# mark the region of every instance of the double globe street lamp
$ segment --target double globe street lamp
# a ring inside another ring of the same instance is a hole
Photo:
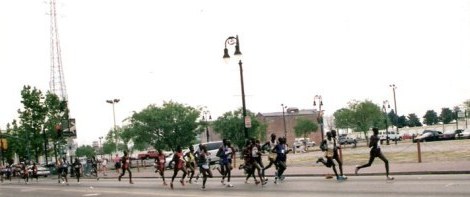
[[[251,127],[251,121],[249,116],[248,118],[246,112],[245,95],[244,88],[243,71],[241,58],[242,54],[240,50],[240,44],[239,40],[238,35],[234,37],[232,36],[231,36],[226,39],[223,58],[227,64],[230,60],[230,55],[228,54],[228,50],[227,46],[230,45],[235,45],[235,50],[234,54],[235,58],[239,61],[240,78],[241,84],[242,104],[242,113],[244,121],[244,133],[245,139],[248,139],[248,128]]]

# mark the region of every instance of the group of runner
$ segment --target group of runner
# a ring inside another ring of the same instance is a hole
[[[327,167],[332,168],[337,180],[340,181],[346,180],[347,178],[343,173],[342,162],[338,151],[342,147],[338,146],[336,135],[336,131],[333,130],[326,133],[327,138],[323,140],[320,145],[320,149],[325,153],[324,157],[320,157],[315,163],[322,163]],[[385,164],[386,174],[386,180],[392,180],[395,178],[389,175],[389,163],[388,161],[381,151],[380,146],[378,134],[378,129],[373,127],[373,134],[370,138],[369,144],[370,152],[369,162],[363,165],[356,166],[355,171],[356,176],[361,168],[365,168],[371,166],[371,165],[376,157],[380,158]],[[337,173],[336,167],[335,160],[338,165],[340,174]]]

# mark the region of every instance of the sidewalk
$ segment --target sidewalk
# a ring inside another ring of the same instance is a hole
[[[452,161],[454,162],[441,162],[419,163],[390,163],[390,175],[406,175],[429,174],[470,174],[470,161],[464,161],[458,162]],[[297,167],[288,167],[284,174],[287,176],[324,176],[327,174],[333,174],[332,169],[319,164],[312,164],[311,166]],[[368,168],[364,168],[359,171],[359,176],[385,176],[385,168],[384,163],[377,158],[373,165]],[[132,174],[134,178],[159,178],[161,175],[156,174],[153,167],[148,167],[144,168],[132,168]],[[355,176],[354,174],[355,166],[348,165],[350,166],[343,166],[343,171],[346,176]],[[232,170],[232,177],[245,177],[243,170],[237,168]],[[117,178],[118,174],[113,170],[109,170],[106,177],[100,174],[100,178]],[[272,167],[266,171],[266,176],[270,176],[274,175],[275,168]],[[165,170],[165,178],[171,178],[174,170]],[[219,177],[220,175],[217,170],[213,170],[214,177]],[[182,172],[179,172],[178,177],[182,175]],[[126,171],[125,179],[128,175]]]

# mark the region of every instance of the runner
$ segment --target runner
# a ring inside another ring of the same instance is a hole
[[[114,164],[115,162],[114,166],[117,174],[121,174],[120,173],[119,171],[121,167],[120,156],[119,158],[118,154],[116,154],[114,160]]]
[[[36,164],[37,163],[33,161],[33,164],[31,168],[32,174],[31,180],[33,178],[37,179],[36,180],[37,183],[38,181],[38,176],[37,172],[38,174],[38,169]]]
[[[155,169],[156,167],[155,173],[159,172],[159,173],[163,180],[163,185],[166,186],[167,184],[165,180],[164,172],[165,170],[166,157],[162,150],[160,149],[158,149],[158,154],[156,159],[155,157]]]
[[[200,145],[199,149],[200,151],[198,155],[198,160],[197,158],[199,168],[199,172],[202,173],[203,177],[203,183],[201,189],[204,190],[205,190],[205,185],[208,177],[211,178],[213,177],[212,173],[209,167],[208,155],[207,148],[206,146]]]
[[[217,156],[220,157],[220,162],[222,178],[221,182],[222,184],[227,186],[228,187],[233,187],[233,186],[230,182],[232,166],[232,160],[234,156],[233,151],[234,153],[234,150],[232,146],[231,148],[231,143],[229,140],[223,139],[223,143],[222,147],[220,147],[217,153]],[[227,184],[225,184],[225,178],[227,178]]]
[[[266,184],[266,180],[265,182],[264,179],[262,175],[262,170],[264,167],[262,163],[261,153],[260,151],[261,149],[260,142],[259,140],[251,139],[252,143],[251,144],[251,156],[252,158],[254,171],[257,171],[260,181],[256,181],[256,178],[255,180],[255,184],[257,185],[261,182],[262,182],[262,186]],[[254,175],[254,172],[253,173]]]
[[[69,185],[67,177],[68,166],[67,162],[65,158],[61,158],[57,163],[58,174],[59,178],[58,182],[59,182],[60,184],[62,179],[62,184],[66,183],[66,185]]]
[[[268,158],[269,164],[263,168],[262,173],[263,178],[266,183],[267,179],[265,176],[265,170],[270,168],[275,163],[277,155],[277,154],[273,152],[273,150],[278,143],[278,142],[276,139],[276,135],[273,133],[272,132],[270,141],[268,141],[262,146],[262,150],[264,150],[268,151]],[[277,169],[277,166],[276,167]]]
[[[274,183],[278,184],[278,180],[283,181],[285,177],[284,178],[283,174],[287,167],[286,164],[287,155],[290,151],[288,148],[286,144],[286,139],[282,137],[278,138],[279,144],[277,144],[274,150],[277,154],[276,161],[276,165],[278,168]]]
[[[194,177],[196,164],[196,160],[194,154],[194,148],[193,146],[189,146],[189,152],[187,152],[184,156],[185,161],[186,165],[187,172],[190,174],[189,177],[189,183],[192,184],[192,178]]]
[[[343,176],[338,175],[334,161],[333,161],[336,149],[336,145],[332,136],[332,132],[328,132],[326,133],[327,139],[324,139],[320,145],[321,150],[325,152],[325,154],[326,162],[322,157],[318,159],[316,163],[318,163],[320,162],[327,167],[332,169],[335,174],[338,181],[340,181],[344,180]]]
[[[130,159],[127,151],[124,151],[124,155],[121,159],[122,167],[122,172],[118,178],[118,181],[121,181],[122,176],[124,176],[126,171],[127,170],[129,174],[129,183],[132,184],[133,184],[132,178],[132,174],[130,170]]]
[[[75,160],[73,164],[72,165],[73,170],[74,168],[75,175],[77,179],[77,183],[80,184],[80,177],[82,169],[82,165],[77,157],[76,159],[75,157]]]
[[[107,173],[107,164],[108,160],[104,157],[102,155],[101,160],[101,170],[103,174],[103,176],[107,176],[106,171]]]
[[[183,156],[182,150],[180,146],[178,146],[176,150],[177,150],[173,157],[171,163],[174,162],[174,171],[170,185],[171,189],[173,189],[173,184],[174,180],[177,175],[178,171],[182,170],[183,171],[183,175],[181,181],[180,179],[180,183],[184,186],[184,179],[186,176],[187,172],[185,168],[185,162]]]
[[[373,128],[373,135],[370,137],[369,146],[371,148],[370,153],[369,162],[366,164],[360,166],[356,166],[355,173],[357,175],[359,170],[362,168],[370,167],[376,157],[380,158],[385,164],[386,174],[386,179],[389,180],[394,180],[394,177],[390,176],[389,175],[389,163],[388,161],[381,151],[380,146],[380,142],[379,144],[380,139],[378,136],[378,130],[377,128]]]
[[[247,140],[245,146],[242,153],[243,153],[242,156],[244,160],[244,164],[240,165],[239,169],[244,169],[246,175],[245,184],[248,184],[248,179],[251,177],[253,177],[256,183],[260,181],[257,181],[256,177],[254,174],[255,169],[254,167],[251,149],[252,145],[252,141],[251,140]]]
[[[90,173],[93,177],[93,175],[96,176],[96,179],[99,180],[98,167],[98,163],[95,156],[92,156],[91,161],[92,168]]]

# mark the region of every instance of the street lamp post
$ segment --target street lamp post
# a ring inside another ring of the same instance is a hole
[[[246,113],[245,94],[244,88],[243,71],[241,56],[242,54],[240,50],[240,44],[239,40],[238,35],[235,37],[231,36],[226,39],[225,44],[223,59],[224,59],[226,63],[228,63],[230,59],[230,55],[228,53],[227,45],[235,45],[235,50],[234,55],[239,61],[240,78],[241,84],[242,104],[242,109],[244,125],[244,133],[245,139],[249,139],[248,138],[247,117],[248,118]]]
[[[281,104],[282,110],[283,119],[284,133],[284,138],[287,138],[287,132],[286,125],[285,110],[285,109],[288,107],[283,105],[285,104]]]
[[[398,87],[394,85],[396,84],[393,84],[389,86],[391,87],[393,91],[394,103],[394,108],[397,119],[396,124],[396,135],[399,135],[398,120],[398,114],[397,109],[396,98],[395,89]],[[395,143],[397,143],[397,139],[393,139],[395,140]]]
[[[101,135],[99,138],[99,145],[98,149],[100,152],[100,154],[104,154],[102,153],[103,151],[101,150],[103,150],[101,141],[103,138]]]
[[[204,122],[205,120],[206,124],[206,142],[209,142],[210,140],[210,136],[208,126],[210,119],[211,121],[211,116],[209,112],[205,111],[203,112],[203,116],[202,118]]]
[[[322,142],[324,139],[324,135],[323,120],[323,116],[321,108],[323,104],[322,100],[322,96],[320,95],[315,95],[313,104],[315,108],[316,104],[317,105],[316,101],[318,101],[318,113],[317,120],[319,123],[320,124],[321,138]]]
[[[121,100],[119,99],[113,99],[111,100],[106,100],[106,102],[112,104],[113,114],[114,126],[113,130],[114,129],[115,145],[115,151],[118,152],[117,147],[118,146],[117,141],[117,133],[116,126],[115,109],[115,104],[119,102]]]
[[[390,108],[390,105],[388,100],[384,100],[386,101],[383,101],[383,105],[382,108],[384,112],[385,118],[386,135],[386,142],[388,146],[390,144],[389,141],[388,123],[387,108]]]

